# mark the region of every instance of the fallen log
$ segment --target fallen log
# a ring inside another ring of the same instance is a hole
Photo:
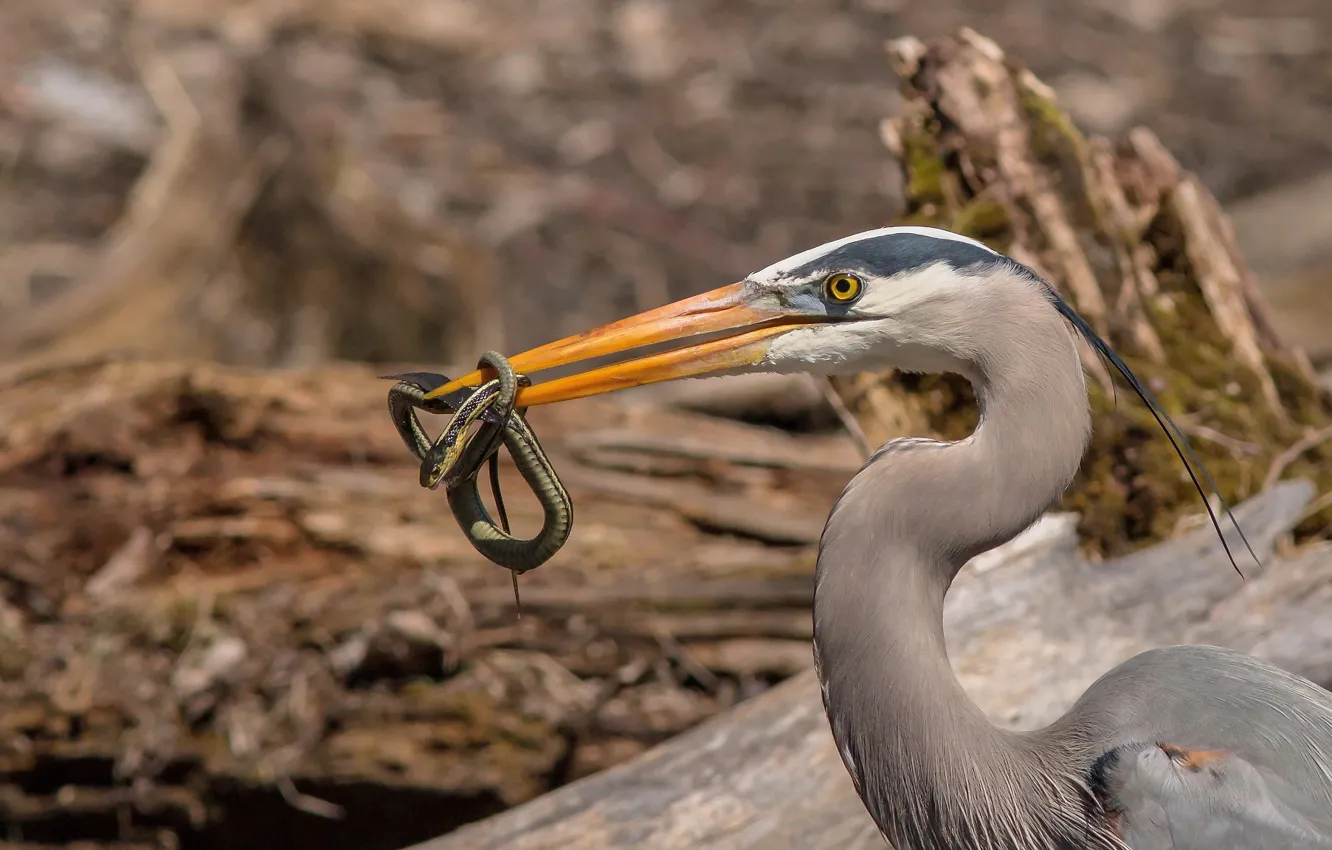
[[[362,366],[285,373],[138,360],[98,359],[0,368],[0,801],[9,833],[37,842],[186,839],[203,833],[222,846],[246,846],[258,799],[301,826],[290,848],[398,847],[540,795],[565,781],[621,762],[797,672],[808,653],[810,580],[816,517],[843,484],[839,464],[855,451],[845,438],[805,437],[684,412],[607,402],[533,412],[532,421],[577,503],[576,536],[549,566],[522,579],[523,617],[517,620],[508,576],[471,550],[439,497],[424,491],[383,406],[387,385]],[[534,528],[541,514],[506,459],[501,473],[516,530]],[[653,435],[653,422],[713,439],[713,457],[696,444],[625,441],[623,434]],[[618,452],[612,469],[571,436],[589,436]],[[383,825],[385,806],[410,805],[415,814]]]
[[[1274,561],[1261,576],[1244,584],[1234,573],[1210,527],[1120,559],[1095,563],[1077,555],[1076,517],[1052,515],[1007,546],[968,565],[955,584],[946,609],[946,630],[952,660],[967,690],[996,723],[1012,728],[1034,728],[1055,719],[1099,674],[1143,649],[1174,642],[1207,642],[1253,652],[1304,674],[1332,681],[1332,629],[1317,627],[1316,611],[1332,597],[1332,546],[1324,545]],[[807,850],[868,850],[885,846],[853,790],[829,734],[812,670],[626,764],[574,783],[500,815],[411,848],[415,850]],[[1241,507],[1237,515],[1262,559],[1269,560],[1279,540],[1299,519],[1314,490],[1306,480],[1285,482]]]

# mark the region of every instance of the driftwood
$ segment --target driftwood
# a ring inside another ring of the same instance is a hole
[[[1332,563],[1332,546],[1323,546],[1274,562],[1263,576],[1244,585],[1231,570],[1210,528],[1118,560],[1092,563],[1076,555],[1075,517],[1053,514],[1011,544],[966,567],[954,588],[945,615],[951,657],[969,693],[998,724],[1029,729],[1054,719],[1101,672],[1141,650],[1168,642],[1207,642],[1251,651],[1305,674],[1332,681],[1332,631],[1316,626],[1332,595],[1326,574]],[[828,733],[815,679],[810,671],[625,765],[580,781],[503,814],[411,850],[619,850],[639,847],[657,850],[869,850],[885,846],[856,797]],[[1270,557],[1275,541],[1295,524],[1313,491],[1306,481],[1286,482],[1243,507],[1240,518],[1261,556]]]
[[[303,846],[403,846],[534,797],[565,781],[611,767],[792,675],[800,679],[741,707],[723,728],[752,717],[750,760],[727,745],[723,762],[698,761],[622,784],[637,799],[675,800],[669,811],[626,810],[645,846],[729,846],[721,838],[777,848],[766,827],[706,806],[726,789],[751,788],[771,810],[803,811],[791,798],[826,802],[826,836],[860,836],[854,800],[833,758],[808,673],[811,530],[847,477],[855,452],[845,441],[799,437],[691,414],[590,400],[532,414],[578,505],[577,532],[555,561],[523,580],[524,618],[515,620],[506,576],[470,551],[439,504],[415,484],[414,466],[386,420],[382,384],[361,367],[286,374],[115,360],[10,371],[0,377],[0,545],[6,603],[0,611],[3,799],[11,836],[159,843],[157,836],[207,830],[226,839],[235,808],[249,811],[264,788],[301,824]],[[1036,724],[1110,662],[1150,643],[1188,637],[1249,647],[1297,669],[1332,674],[1331,635],[1316,627],[1330,552],[1320,548],[1281,561],[1242,590],[1205,530],[1140,556],[1098,565],[1073,557],[1072,520],[1057,517],[1018,545],[1013,560],[980,559],[949,607],[954,653],[969,688],[1004,722]],[[549,832],[532,825],[588,803],[583,784],[450,841],[469,848],[519,825],[537,847],[575,828],[595,837],[620,795],[602,799],[607,779],[594,779],[596,807]],[[1288,481],[1240,519],[1264,554],[1301,512],[1311,488]],[[510,500],[519,530],[536,519],[528,499]],[[411,815],[384,822],[385,807],[409,802]],[[669,744],[668,754],[688,751],[696,737]],[[714,456],[701,457],[698,435],[707,435]]]

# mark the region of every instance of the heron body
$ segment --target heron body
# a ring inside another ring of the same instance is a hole
[[[1120,832],[1130,846],[1155,850],[1214,850],[1218,848],[1285,848],[1289,850],[1332,850],[1332,844],[1314,824],[1282,802],[1289,794],[1282,780],[1229,752],[1189,752],[1167,745],[1137,744],[1118,747],[1104,754],[1093,767],[1092,782],[1105,797]]]
[[[910,437],[886,442],[848,483],[829,515],[818,552],[813,607],[815,660],[832,734],[856,789],[882,834],[900,850],[1069,850],[1073,848],[1263,850],[1332,847],[1332,695],[1311,682],[1246,655],[1214,647],[1170,647],[1145,652],[1104,673],[1059,720],[1038,731],[1014,732],[993,726],[960,686],[946,655],[942,614],[948,588],[966,561],[1015,537],[1054,504],[1074,478],[1092,430],[1077,335],[1113,361],[1150,405],[1150,395],[1076,313],[1035,272],[975,241],[930,228],[884,228],[841,239],[788,258],[734,284],[517,355],[510,362],[524,373],[718,330],[727,335],[523,388],[518,404],[532,406],[693,375],[762,371],[833,373],[884,369],[958,373],[974,384],[981,422],[969,437],[952,443]],[[485,380],[475,373],[436,390],[441,394]]]

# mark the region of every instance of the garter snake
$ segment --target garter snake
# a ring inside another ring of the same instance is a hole
[[[445,376],[421,371],[385,377],[398,381],[388,394],[389,412],[403,442],[421,462],[420,478],[422,486],[434,489],[443,483],[451,510],[470,543],[487,559],[518,574],[537,568],[557,552],[567,540],[572,526],[572,502],[521,411],[513,409],[517,390],[527,379],[517,375],[504,357],[494,352],[486,352],[478,365],[494,367],[498,376],[473,390],[462,390],[445,398],[424,400],[424,394],[449,381]],[[541,504],[544,516],[542,529],[532,539],[520,539],[509,534],[503,506],[499,496],[496,451],[501,443],[506,447],[523,478]],[[491,482],[500,516],[499,526],[490,516],[477,489],[480,467],[491,460]],[[438,439],[432,441],[416,416],[416,410],[455,414]],[[481,425],[469,440],[467,431],[478,421]]]

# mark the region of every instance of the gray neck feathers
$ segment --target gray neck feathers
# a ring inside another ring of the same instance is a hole
[[[981,406],[981,424],[971,437],[953,444],[913,439],[891,441],[852,479],[825,527],[816,573],[814,637],[825,702],[840,751],[872,816],[895,846],[919,850],[1018,847],[1034,850],[1090,845],[1078,775],[1065,767],[1071,759],[1036,735],[1017,735],[994,728],[961,688],[946,657],[942,620],[944,596],[958,571],[969,559],[1018,535],[1058,499],[1077,471],[1089,436],[1090,422],[1083,374],[1071,334],[1041,286],[1025,280],[990,281],[983,306],[972,316],[942,317],[949,330],[949,353],[974,384]]]

